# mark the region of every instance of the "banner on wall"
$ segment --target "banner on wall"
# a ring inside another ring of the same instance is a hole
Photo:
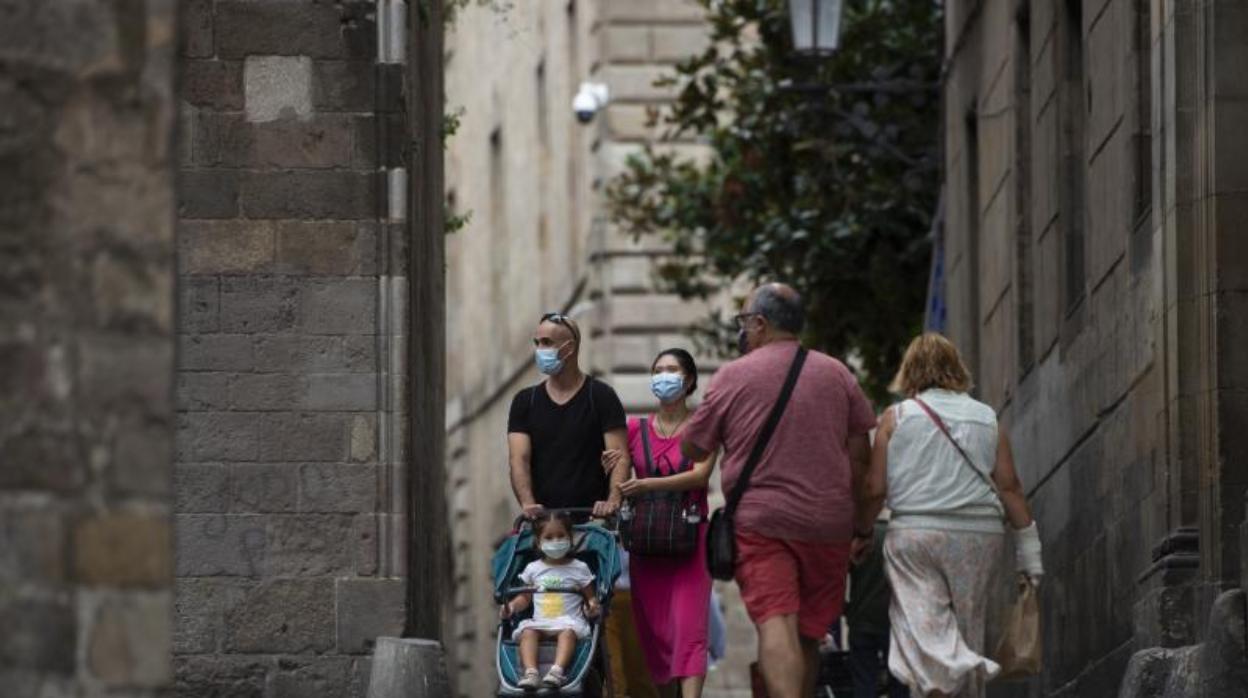
[[[944,209],[945,193],[942,186],[935,213],[932,220],[930,236],[932,243],[932,258],[925,309],[924,331],[930,331],[944,334],[946,330],[947,312],[944,269],[945,258],[944,251]]]

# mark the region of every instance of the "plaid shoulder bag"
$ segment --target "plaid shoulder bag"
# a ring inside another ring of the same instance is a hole
[[[689,491],[656,491],[629,498],[619,518],[619,533],[622,544],[632,554],[675,557],[692,554],[697,546],[700,515]],[[649,423],[647,418],[641,418],[640,429],[645,460],[645,477],[663,477],[653,461],[649,436]],[[693,466],[688,459],[682,459],[673,474],[684,472]]]

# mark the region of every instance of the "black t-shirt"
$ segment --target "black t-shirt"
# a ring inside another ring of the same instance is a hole
[[[531,441],[531,479],[536,502],[548,508],[589,507],[609,495],[609,480],[601,465],[601,455],[605,448],[604,432],[627,427],[625,411],[615,391],[605,383],[588,377],[578,392],[565,404],[557,405],[549,397],[545,383],[520,390],[512,400],[507,432],[528,434]]]

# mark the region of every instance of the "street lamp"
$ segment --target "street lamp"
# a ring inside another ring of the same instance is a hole
[[[805,56],[825,56],[834,53],[838,47],[844,0],[789,0],[789,10],[794,49],[797,54]]]

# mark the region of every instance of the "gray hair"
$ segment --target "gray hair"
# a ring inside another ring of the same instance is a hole
[[[798,334],[802,331],[805,319],[802,297],[792,288],[777,284],[768,284],[760,287],[755,291],[752,310],[762,316],[776,329],[786,333]]]

